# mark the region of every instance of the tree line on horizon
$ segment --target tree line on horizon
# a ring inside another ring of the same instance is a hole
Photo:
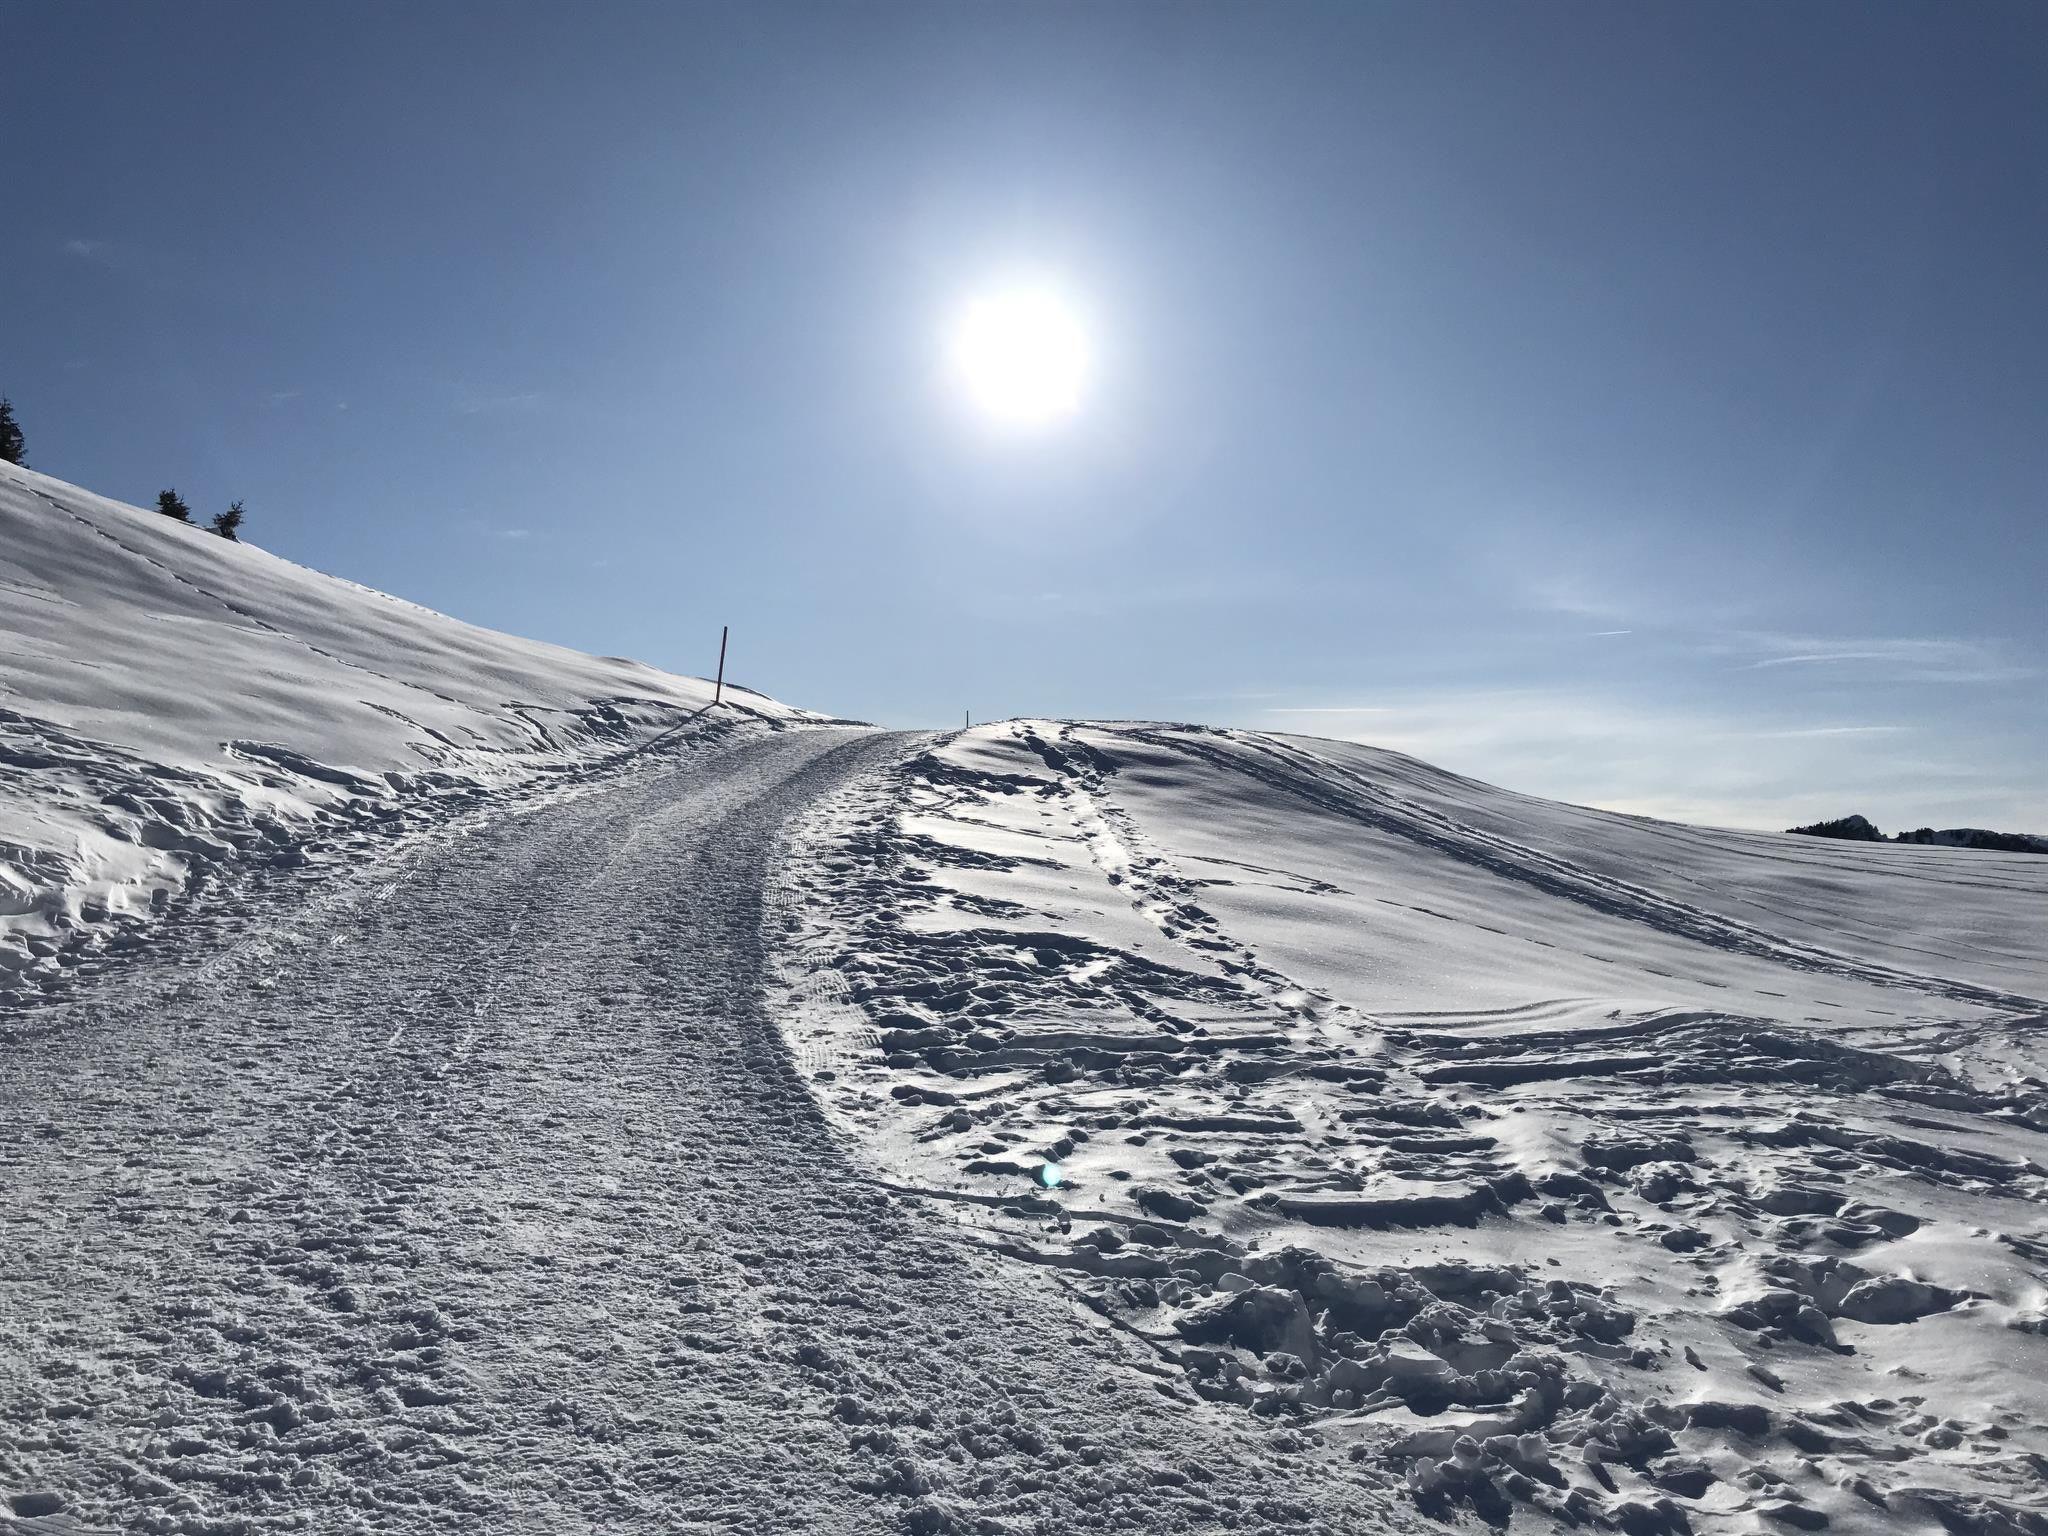
[[[26,468],[25,437],[9,400],[0,395],[0,460]],[[210,531],[230,541],[239,541],[239,530],[247,516],[244,503],[237,498],[225,511],[216,514],[207,525]],[[159,492],[155,509],[159,514],[188,525],[194,525],[190,507],[174,488]]]
[[[2026,834],[2005,833],[1975,828],[1959,828],[1940,831],[1927,827],[1898,832],[1889,837],[1860,813],[1787,829],[1788,833],[1841,840],[1949,846],[1995,851],[2048,854],[2048,840]]]

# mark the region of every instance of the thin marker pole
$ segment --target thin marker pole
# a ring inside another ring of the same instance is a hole
[[[729,630],[729,626],[721,626],[721,640],[714,696],[714,706],[722,702],[722,686]]]

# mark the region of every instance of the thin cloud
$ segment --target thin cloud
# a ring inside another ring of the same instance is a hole
[[[2036,675],[2036,668],[2015,661],[2003,641],[1942,636],[1832,637],[1758,632],[1733,635],[1713,647],[1725,653],[1748,658],[1741,664],[1746,671],[1795,667],[1843,667],[1884,674],[1894,680],[1959,683],[1990,683],[2020,680]]]
[[[1545,574],[1521,579],[1523,605],[1539,610],[1584,619],[1615,621],[1636,616],[1631,606],[1602,590],[1597,590],[1578,575]]]
[[[519,414],[537,409],[544,403],[545,397],[540,391],[530,391],[491,395],[481,394],[464,390],[458,390],[453,407],[456,412],[465,416]]]
[[[110,259],[114,249],[112,243],[104,240],[74,237],[63,242],[63,249],[67,254],[96,264],[105,265]]]
[[[1890,825],[1997,825],[2026,829],[2048,817],[2039,789],[2015,790],[2000,756],[1923,726],[1883,720],[1764,718],[1731,706],[1545,688],[1448,690],[1409,687],[1384,693],[1385,704],[1303,704],[1254,710],[1244,724],[1337,737],[1399,752],[1516,790],[1602,808],[1714,824],[1778,829],[1853,808]]]
[[[464,527],[478,538],[518,543],[536,538],[535,530],[524,526],[496,524],[472,515],[464,519]]]
[[[1280,716],[1297,715],[1372,715],[1393,713],[1392,707],[1386,706],[1323,705],[1310,706],[1279,706],[1268,709],[1266,713]]]
[[[1912,731],[1915,727],[1896,724],[1843,724],[1756,732],[1757,736],[1769,739],[1791,739],[1845,736],[1900,734]]]
[[[1933,653],[1908,652],[1900,649],[1885,648],[1864,650],[1837,650],[1800,653],[1762,658],[1748,663],[1751,670],[1784,666],[1817,665],[1863,662],[1897,663]]]

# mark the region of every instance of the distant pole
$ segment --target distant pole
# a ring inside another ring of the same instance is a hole
[[[964,728],[971,728],[971,711],[963,711],[963,718]]]
[[[729,632],[729,626],[721,626],[721,640],[714,696],[714,706],[722,702],[722,692],[723,676]]]

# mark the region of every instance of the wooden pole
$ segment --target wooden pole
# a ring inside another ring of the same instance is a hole
[[[721,626],[721,640],[714,696],[714,706],[722,702],[722,686],[729,630],[729,626]]]

